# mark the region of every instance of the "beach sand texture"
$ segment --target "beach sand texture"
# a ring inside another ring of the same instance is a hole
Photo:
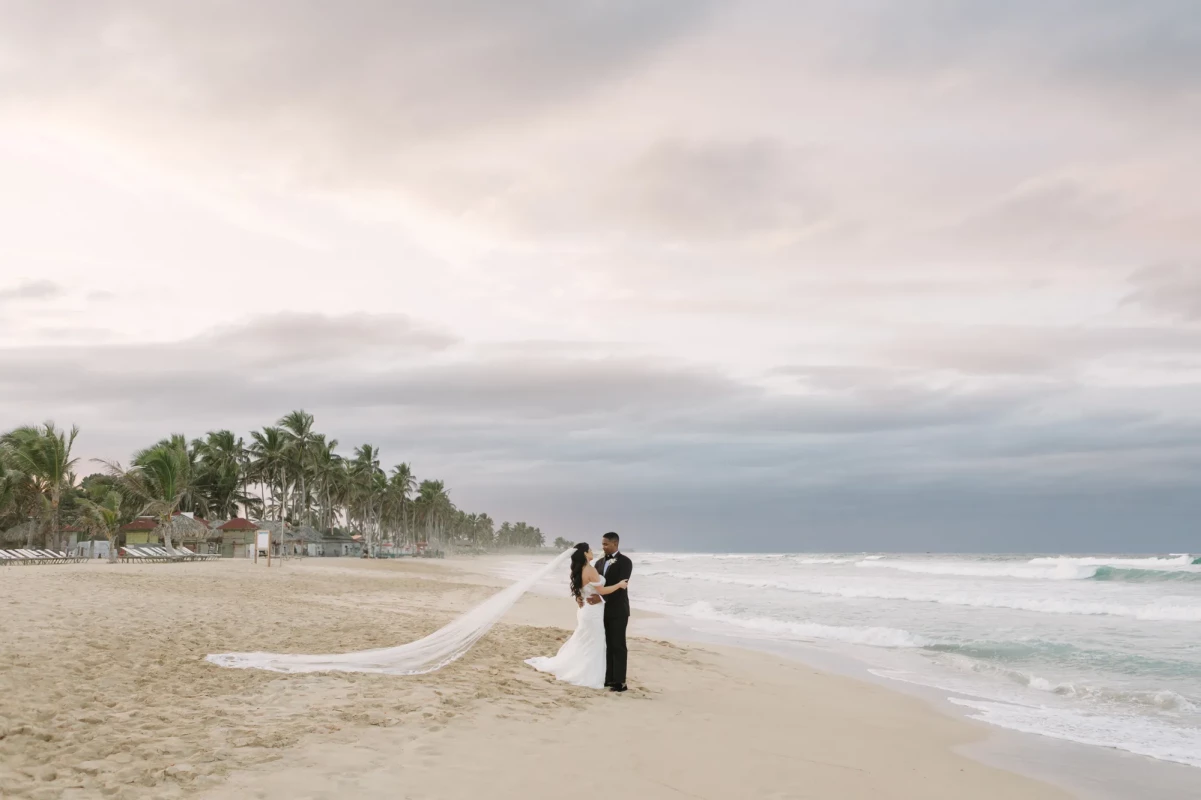
[[[1053,787],[976,763],[954,752],[955,746],[988,735],[983,727],[944,716],[911,697],[757,653],[635,639],[631,643],[632,692],[617,696],[562,685],[522,664],[529,656],[555,653],[574,617],[570,600],[528,596],[463,659],[432,675],[409,677],[344,674],[289,675],[219,668],[202,660],[209,653],[248,650],[318,653],[392,646],[429,633],[492,593],[487,580],[449,564],[326,559],[289,561],[271,569],[241,561],[187,564],[103,564],[4,569],[0,574],[0,796],[18,798],[514,798],[616,795],[633,798],[1065,798]]]

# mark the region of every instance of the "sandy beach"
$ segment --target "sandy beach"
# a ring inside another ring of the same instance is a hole
[[[206,654],[225,651],[334,652],[389,646],[423,636],[487,596],[496,582],[454,563],[292,560],[268,569],[238,560],[203,564],[69,566],[3,569],[0,584],[0,796],[19,798],[468,798],[548,798],[595,792],[638,798],[1052,798],[1068,796],[1055,788],[978,763],[956,752],[957,746],[988,736],[986,728],[945,716],[916,699],[767,655],[639,638],[637,615],[632,626],[630,693],[619,697],[559,684],[523,665],[523,659],[556,651],[574,617],[570,601],[529,595],[462,660],[434,674],[419,677],[331,674],[293,676],[219,668],[202,660]]]

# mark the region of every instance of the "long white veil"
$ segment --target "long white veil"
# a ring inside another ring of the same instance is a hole
[[[408,675],[418,675],[435,671],[460,658],[499,621],[521,596],[552,571],[566,562],[573,550],[567,550],[529,576],[499,592],[447,625],[422,639],[396,647],[341,654],[313,655],[259,653],[234,653],[207,655],[206,660],[223,667],[265,670],[288,673],[325,672],[335,671]]]

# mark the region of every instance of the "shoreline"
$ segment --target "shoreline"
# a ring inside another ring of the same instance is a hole
[[[943,715],[922,699],[754,650],[675,643],[641,633],[654,618],[636,612],[631,631],[631,692],[619,697],[560,684],[524,665],[524,657],[554,653],[574,621],[574,608],[567,601],[529,594],[465,658],[433,674],[401,678],[353,674],[282,675],[251,670],[225,670],[202,661],[207,653],[240,650],[338,652],[392,645],[423,636],[490,594],[498,579],[472,573],[454,562],[361,562],[314,558],[267,569],[234,562],[159,565],[89,564],[6,571],[0,585],[0,634],[7,643],[0,665],[0,793],[14,797],[231,797],[291,798],[380,797],[551,797],[610,762],[621,766],[623,792],[641,798],[724,797],[1057,798],[1070,796],[1052,785],[971,759],[960,750],[988,738],[989,728]]]
[[[1200,775],[1194,767],[1132,753],[1122,749],[1081,743],[1032,732],[1018,731],[973,718],[969,710],[952,702],[951,697],[976,698],[972,695],[878,675],[867,660],[850,652],[856,646],[820,646],[811,642],[768,639],[720,634],[690,626],[687,620],[656,611],[635,608],[644,631],[684,646],[699,645],[744,650],[803,663],[832,675],[843,676],[923,701],[935,711],[984,732],[980,739],[958,746],[957,750],[986,765],[1013,772],[1059,787],[1086,800],[1116,800],[1144,794],[1150,785],[1163,798],[1193,798]],[[463,557],[446,562],[450,567],[464,569],[486,581],[497,579],[487,568],[490,559],[494,562],[527,554]]]

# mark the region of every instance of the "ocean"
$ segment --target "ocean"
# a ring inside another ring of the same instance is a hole
[[[1013,730],[1125,751],[1201,768],[1201,558],[1182,554],[1156,556],[1090,555],[688,554],[638,552],[631,587],[633,606],[660,613],[700,634],[773,642],[798,642],[853,658],[879,678],[938,689],[973,719]],[[558,580],[543,591],[561,591]]]

